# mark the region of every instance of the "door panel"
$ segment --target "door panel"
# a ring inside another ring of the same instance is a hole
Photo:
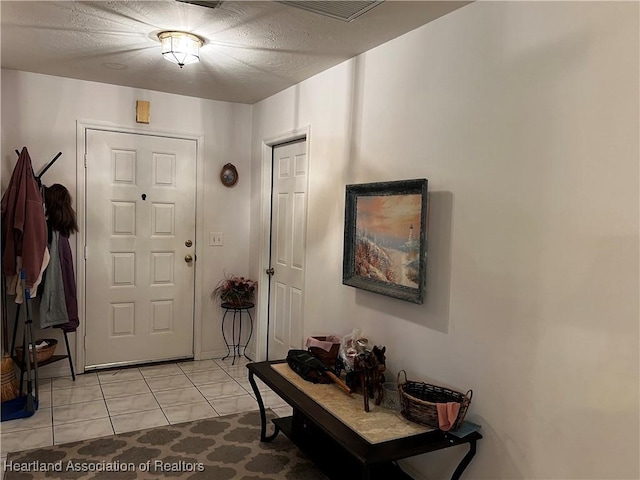
[[[196,141],[189,140],[95,130],[88,129],[87,133],[86,208],[86,364],[88,368],[116,364],[137,363],[193,356],[194,265],[185,261],[185,255],[194,255],[195,246],[185,247],[187,239],[195,243]]]
[[[307,166],[306,141],[299,142],[273,147],[273,172],[271,257],[274,271],[271,281],[269,312],[269,359],[285,358],[289,349],[303,347],[303,320],[304,272],[307,188]]]

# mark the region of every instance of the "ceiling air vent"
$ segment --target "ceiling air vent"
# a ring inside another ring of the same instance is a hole
[[[302,1],[287,1],[283,0],[281,3],[307,10],[315,13],[349,22],[362,15],[381,3],[385,0],[369,1],[322,1],[318,0]]]

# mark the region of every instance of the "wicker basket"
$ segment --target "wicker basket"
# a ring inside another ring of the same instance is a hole
[[[315,357],[321,360],[326,366],[330,367],[334,367],[336,363],[338,356],[340,345],[339,343],[334,343],[329,352],[321,348],[312,346],[308,349],[311,354]],[[313,338],[320,341],[324,341],[328,340],[326,336],[313,336]]]
[[[397,382],[400,400],[402,415],[409,420],[423,425],[435,428],[439,427],[437,408],[438,403],[456,402],[460,404],[459,412],[456,420],[450,430],[453,431],[457,430],[463,422],[472,398],[473,393],[471,389],[465,394],[442,387],[421,382],[408,381],[406,375],[406,371],[402,370],[398,374]],[[401,374],[404,374],[404,383],[400,378]]]
[[[50,345],[44,348],[36,350],[36,358],[38,363],[42,363],[52,357],[56,349],[58,342],[56,339],[43,339],[41,340],[37,340],[36,343],[43,341],[45,341]],[[16,357],[18,361],[22,361],[23,355],[23,350],[22,346],[15,346],[16,353]],[[30,352],[30,360],[33,364],[33,354],[34,353]]]

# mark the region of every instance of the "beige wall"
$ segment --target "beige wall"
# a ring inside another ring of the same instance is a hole
[[[76,121],[105,122],[122,127],[146,131],[179,133],[204,136],[204,205],[199,205],[204,211],[204,245],[197,245],[198,265],[202,273],[202,316],[196,320],[202,322],[202,335],[197,339],[205,356],[220,355],[227,352],[220,333],[221,311],[209,298],[209,294],[224,273],[247,274],[248,224],[250,189],[250,156],[251,106],[221,102],[130,88],[2,69],[2,186],[4,192],[16,160],[14,149],[27,145],[36,173],[60,150],[63,154],[43,178],[44,184],[63,183],[76,198]],[[234,188],[226,188],[219,182],[219,173],[223,165],[229,162],[235,164],[241,178]],[[135,124],[135,100],[147,100],[151,102],[151,121],[149,125]],[[209,247],[208,242],[209,231],[224,232],[224,247]],[[67,366],[59,363],[46,368],[68,374]],[[72,335],[72,349],[75,349],[75,335]],[[72,246],[75,255],[75,237],[72,237]]]
[[[476,2],[257,104],[253,108],[251,266],[253,275],[259,275],[262,140],[298,128],[310,126],[310,159],[304,335],[320,333],[344,334],[359,326],[374,342],[387,345],[390,375],[404,368],[412,379],[432,379],[476,392],[468,418],[481,424],[484,439],[465,477],[492,479],[638,478],[638,402],[639,238],[638,3]],[[428,263],[427,300],[421,307],[341,285],[345,184],[428,177],[431,211]],[[406,466],[430,479],[449,478],[463,451],[421,455]]]

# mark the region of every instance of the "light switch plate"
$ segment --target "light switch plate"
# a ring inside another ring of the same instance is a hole
[[[209,245],[212,246],[223,246],[224,242],[224,234],[221,232],[210,232],[209,239]]]

